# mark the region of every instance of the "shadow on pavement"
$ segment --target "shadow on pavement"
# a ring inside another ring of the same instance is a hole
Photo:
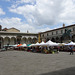
[[[73,67],[69,68],[60,70],[47,73],[41,74],[39,75],[75,75],[75,67]]]

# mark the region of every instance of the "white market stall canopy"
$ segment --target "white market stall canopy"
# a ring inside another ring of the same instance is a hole
[[[71,41],[70,43],[64,45],[75,45],[75,43]]]
[[[58,43],[58,46],[63,46],[67,43]]]
[[[49,41],[45,43],[43,40],[41,43],[36,42],[38,43],[35,44],[30,45],[32,46],[58,46],[58,43],[52,42],[50,39]]]
[[[41,44],[37,42],[35,45],[35,46],[39,46]]]
[[[39,45],[43,46],[47,44],[46,43],[45,44],[43,40]]]
[[[52,42],[50,39],[49,41],[45,43],[43,41],[39,44],[42,46],[58,46],[58,43]]]
[[[50,46],[58,46],[58,43],[53,42],[50,40],[47,42],[45,43],[48,44]]]
[[[16,44],[11,46],[16,47],[20,44]]]

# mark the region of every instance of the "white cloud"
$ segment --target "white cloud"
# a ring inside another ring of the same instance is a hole
[[[75,2],[74,4],[73,0],[68,0],[70,1],[66,0],[67,1],[63,2],[63,8],[64,8],[61,14],[60,15],[60,21],[65,23],[70,24],[74,22],[75,22],[75,13],[74,15],[75,11]]]
[[[0,23],[3,27],[9,27],[9,28],[12,27],[12,26],[15,27],[16,26],[17,27],[17,26],[20,26],[21,23],[21,19],[20,18],[14,18],[14,17],[13,18],[3,18],[3,19],[0,19]],[[18,25],[16,26],[16,25]]]
[[[21,21],[21,19],[16,17],[17,18],[12,17],[14,18],[8,18],[0,19],[0,26],[1,24],[3,28],[7,27],[8,28],[14,27],[18,29],[22,32],[27,32],[27,30],[31,33],[35,33],[47,30],[49,30],[49,28],[48,27],[42,28],[40,26],[40,30],[38,27],[27,24],[26,23]]]
[[[1,7],[0,9],[0,15],[5,15],[5,13],[2,9]]]
[[[19,14],[20,15],[24,16],[26,20],[25,21],[25,22],[21,19],[17,17],[15,18],[16,17],[8,18],[0,19],[0,25],[2,25],[4,29],[4,27],[10,27],[8,28],[14,27],[20,30],[22,31],[20,32],[27,32],[25,31],[29,30],[29,32],[34,32],[32,33],[46,31],[52,29],[48,26],[52,25],[54,25],[54,28],[58,27],[58,25],[57,27],[58,23],[63,23],[70,24],[75,23],[75,2],[72,1],[74,0],[61,0],[63,1],[59,0],[36,0],[36,2],[35,4],[35,0],[17,0],[15,5],[14,3],[9,9],[10,12]],[[0,15],[4,15],[5,13],[0,7]],[[20,6],[20,3],[24,3],[22,4]],[[46,24],[47,26],[45,26]]]
[[[18,2],[19,3],[32,3],[32,4],[37,0],[17,0],[16,3]]]
[[[22,5],[20,7],[20,5],[16,7],[8,9],[10,10],[10,11],[15,13],[23,15],[27,20],[29,24],[32,23],[34,24],[32,25],[36,24],[34,25],[46,25],[44,24],[51,25],[55,25],[60,22],[63,23],[63,22],[67,23],[71,23],[74,22],[75,16],[74,12],[75,14],[75,5],[73,1],[74,0],[61,0],[63,1],[59,0],[36,0],[36,4],[34,5],[32,4],[31,6],[30,4]],[[20,3],[26,2],[24,3],[28,2],[32,2],[30,1],[34,2],[34,0],[20,0]]]

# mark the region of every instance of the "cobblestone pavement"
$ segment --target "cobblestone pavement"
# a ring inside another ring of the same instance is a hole
[[[3,51],[5,52],[0,52],[0,75],[75,75],[75,54],[73,55],[69,55],[69,52],[61,52],[58,54],[46,54],[38,53],[34,53],[23,51]]]

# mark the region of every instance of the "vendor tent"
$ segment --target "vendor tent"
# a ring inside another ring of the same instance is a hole
[[[41,44],[37,42],[35,45],[35,46],[39,46]]]
[[[20,46],[22,47],[26,47],[27,45],[25,43]]]
[[[28,45],[30,46],[28,47],[35,46],[35,44],[30,44],[32,45]]]
[[[23,46],[21,45],[23,44],[19,44],[19,45],[16,46],[18,47]]]
[[[53,43],[50,39],[48,42],[45,43],[48,44],[50,46],[57,46],[59,44],[54,42]]]
[[[45,44],[43,40],[39,45],[44,46],[46,45],[46,42]]]
[[[70,43],[64,45],[75,45],[75,43],[71,41]]]
[[[11,46],[16,47],[20,44],[16,44]]]
[[[26,45],[29,46],[33,44],[31,44]]]
[[[58,43],[58,46],[63,46],[67,43]]]

